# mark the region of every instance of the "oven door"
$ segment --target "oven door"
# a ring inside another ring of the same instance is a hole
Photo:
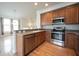
[[[51,38],[54,40],[61,40],[62,42],[63,38],[63,32],[52,32],[51,34]]]

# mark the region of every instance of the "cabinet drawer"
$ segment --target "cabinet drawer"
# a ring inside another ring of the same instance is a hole
[[[33,34],[29,34],[31,35],[24,35],[24,39],[31,38],[31,37],[35,37],[35,35]]]

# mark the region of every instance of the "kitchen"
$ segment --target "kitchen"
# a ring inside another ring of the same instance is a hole
[[[79,14],[78,16],[79,12],[79,3],[75,3],[77,4],[74,4],[61,8],[55,10],[42,13],[41,14],[41,20],[40,18],[41,22],[41,29],[39,30],[45,30],[46,31],[45,34],[41,35],[43,34],[37,35],[39,36],[43,36],[43,40],[41,37],[42,41],[41,43],[40,41],[40,44],[44,41],[47,41],[52,44],[52,43],[56,45],[61,47],[68,48],[75,50],[76,55],[78,55],[79,54],[78,50],[79,48],[78,47],[79,43],[78,45],[79,39],[78,41],[79,37],[78,39],[79,33]],[[20,49],[21,52],[18,51],[20,50],[17,50],[17,55],[25,55],[22,53],[25,53],[21,50]],[[17,35],[18,39],[20,37],[18,33]],[[24,40],[29,38],[26,38],[29,36],[26,34],[27,35],[25,39]],[[21,33],[24,31],[22,30],[19,32]],[[21,41],[22,40],[21,43],[22,43],[23,40],[22,39],[21,37]],[[28,32],[25,30],[28,34],[30,32]],[[17,43],[19,41],[17,38]],[[19,47],[19,46],[16,48],[18,49]],[[20,35],[23,37],[25,36]],[[20,44],[16,44],[18,45],[19,45]],[[40,55],[42,54],[37,54]],[[39,31],[37,33],[40,31],[37,29]],[[44,39],[45,37],[45,40]],[[42,51],[38,50],[41,51],[39,53]]]
[[[66,2],[67,3],[63,2],[60,3],[56,2],[58,3],[53,2],[49,2],[49,5],[48,4],[44,2],[45,6],[46,7],[41,7],[37,8],[38,5],[43,5],[42,4],[42,2],[38,3],[40,4],[35,3],[35,6],[32,5],[32,9],[33,7],[35,11],[31,10],[31,8],[30,7],[28,8],[28,5],[31,6],[32,3],[33,5],[33,2],[29,3],[27,1],[27,6],[26,3],[22,3],[22,5],[19,4],[21,3],[18,3],[20,7],[16,9],[18,7],[17,2],[16,4],[12,4],[14,5],[13,7],[16,6],[17,6],[17,7],[13,9],[14,8],[12,8],[14,13],[13,14],[14,16],[13,17],[14,19],[19,17],[21,18],[22,15],[22,19],[20,19],[19,20],[19,29],[14,32],[13,32],[15,37],[13,38],[15,39],[14,43],[14,47],[10,47],[16,49],[14,50],[14,54],[12,56],[14,55],[19,56],[79,56],[79,46],[78,48],[79,43],[77,42],[79,42],[78,38],[79,34],[79,3],[77,2],[68,2],[70,3]],[[19,13],[17,10],[21,8],[23,8],[27,7],[27,9],[22,10],[24,9],[19,10]],[[29,15],[26,16],[27,13],[28,15],[28,11],[29,11]],[[28,17],[26,18],[27,19],[23,18],[23,15],[24,17]],[[49,6],[51,4],[53,4],[53,6]],[[20,14],[21,10],[23,13]],[[25,10],[29,10],[26,12],[25,11]],[[10,39],[14,39],[12,38],[14,37],[10,38]],[[22,6],[24,5],[25,7]],[[11,28],[12,29],[13,25]],[[36,14],[35,12],[36,10]],[[3,16],[5,16],[4,14]],[[45,9],[42,9],[43,8]],[[25,13],[25,16],[24,15]],[[12,16],[11,17],[12,19]]]

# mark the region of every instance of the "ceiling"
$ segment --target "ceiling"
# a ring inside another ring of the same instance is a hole
[[[34,6],[34,2],[0,2],[0,16],[2,17],[15,18],[27,18],[32,17],[30,18],[35,18],[36,14],[36,11],[44,8],[48,8],[43,4],[47,3],[50,5],[48,7],[61,3],[62,2],[38,2],[38,5],[36,6]]]

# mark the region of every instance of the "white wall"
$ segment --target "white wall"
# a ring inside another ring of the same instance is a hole
[[[48,8],[39,10],[37,12],[36,22],[37,28],[38,28],[42,27],[40,25],[40,14],[43,13],[53,10],[67,6],[73,4],[77,3],[75,2],[62,2],[64,3],[54,5]]]
[[[36,27],[39,28],[40,28],[40,11],[37,11],[36,16]]]
[[[21,19],[20,20],[20,29],[32,29],[36,28],[36,20],[33,18],[29,18],[25,19],[23,18]]]
[[[20,19],[21,20],[21,29],[24,28],[28,27],[26,23],[32,23],[32,25],[34,25],[34,22],[36,23],[35,19],[36,20],[36,10],[35,7],[33,6],[33,2],[0,2],[0,17],[4,17],[4,18],[11,18],[11,19],[14,19],[15,18],[15,19]],[[30,21],[29,20],[30,20]],[[28,21],[29,21],[29,22]],[[22,26],[23,26],[23,27]],[[33,27],[33,26],[32,27]]]

